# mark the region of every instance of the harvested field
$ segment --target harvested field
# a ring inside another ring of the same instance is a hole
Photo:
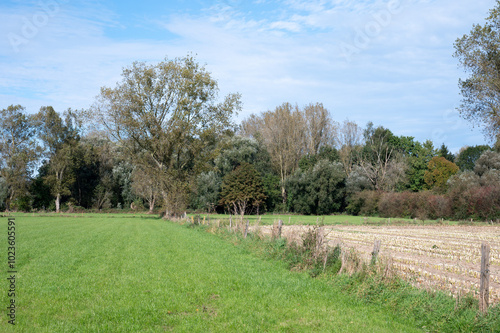
[[[369,260],[375,239],[381,240],[380,256],[387,256],[398,274],[419,288],[436,289],[447,291],[455,295],[469,293],[477,294],[479,289],[479,283],[481,256],[481,243],[486,242],[491,245],[490,262],[490,302],[496,304],[500,302],[500,227],[496,226],[370,226],[338,225],[334,226],[324,226],[326,243],[332,247],[338,244],[356,249],[362,257]],[[297,240],[310,226],[283,226],[283,236],[288,238]],[[272,226],[260,226],[262,234],[271,234]]]

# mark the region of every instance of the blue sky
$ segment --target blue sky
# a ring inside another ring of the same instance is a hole
[[[218,81],[221,96],[234,91],[242,94],[243,108],[238,121],[251,114],[273,109],[285,101],[300,105],[322,102],[336,121],[351,120],[363,126],[369,121],[388,128],[397,135],[413,136],[420,141],[431,140],[438,146],[445,143],[454,153],[464,146],[487,143],[481,131],[459,117],[456,108],[460,103],[458,77],[466,78],[453,55],[453,43],[457,38],[470,31],[473,23],[482,23],[496,0],[386,0],[382,1],[320,0],[245,1],[241,0],[209,1],[205,0],[143,1],[53,0],[25,1],[3,0],[0,6],[0,109],[12,104],[21,104],[30,112],[37,112],[41,106],[52,105],[58,110],[89,108],[102,86],[114,86],[120,79],[122,69],[137,60],[152,62],[181,57],[193,52]]]

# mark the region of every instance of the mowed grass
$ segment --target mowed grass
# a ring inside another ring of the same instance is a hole
[[[399,218],[368,217],[347,215],[328,215],[322,216],[308,215],[272,214],[265,214],[260,216],[254,215],[246,215],[242,218],[245,222],[248,218],[250,224],[258,222],[263,225],[271,225],[279,220],[282,220],[284,225],[313,225],[319,223],[326,225],[351,225],[374,224],[401,224],[424,225],[429,225],[438,223],[438,220],[426,220]],[[188,214],[188,218],[200,217],[202,221],[204,217],[206,222],[210,216],[210,220],[228,220],[231,215],[219,214]],[[459,223],[457,222],[458,221],[445,221],[442,223],[454,225]],[[239,221],[241,217],[239,216],[232,216],[233,221]]]
[[[364,304],[341,293],[325,281],[312,279],[305,273],[289,272],[283,263],[263,260],[211,234],[155,218],[122,216],[108,217],[45,217],[16,215],[17,267],[16,294],[17,314],[15,328],[10,325],[4,309],[0,324],[0,332],[264,332],[413,332],[412,323],[376,307]],[[1,306],[5,309],[9,303],[7,272],[3,269]],[[7,218],[2,217],[2,227],[7,231]],[[2,246],[6,252],[6,236]]]

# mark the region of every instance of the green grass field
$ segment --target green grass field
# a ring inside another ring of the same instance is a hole
[[[0,332],[220,332],[408,332],[417,331],[405,319],[347,296],[321,279],[311,279],[307,273],[289,272],[283,263],[260,259],[248,252],[214,235],[152,217],[123,215],[97,215],[80,217],[34,216],[19,213],[16,217],[16,326],[9,325],[5,309],[9,305],[7,268],[3,268],[1,300],[4,309],[0,324]],[[7,252],[7,218],[1,217],[5,237],[0,248]],[[5,254],[2,267],[7,267],[7,253]]]
[[[271,225],[281,219],[285,225],[312,225],[317,223],[321,223],[325,225],[336,225],[341,224],[345,225],[376,224],[410,224],[427,225],[439,223],[437,220],[421,220],[398,218],[366,217],[361,216],[339,215],[313,216],[280,214],[266,214],[261,216],[253,215],[244,215],[244,221],[248,219],[250,223],[256,223],[258,220],[261,225]],[[231,216],[220,214],[188,214],[189,217],[199,217],[206,220],[210,217],[211,220],[215,220],[219,219],[228,220]],[[443,221],[447,224],[456,224],[459,222],[453,221]],[[238,220],[242,217],[239,216],[234,216],[231,218]]]

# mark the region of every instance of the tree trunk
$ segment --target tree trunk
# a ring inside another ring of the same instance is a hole
[[[59,213],[60,211],[60,193],[57,193],[55,201],[56,211],[56,213]]]
[[[169,210],[169,205],[167,193],[165,190],[162,190],[162,195],[164,200],[165,206],[165,216],[167,219],[170,215]]]
[[[155,198],[153,195],[151,202],[150,200],[149,208],[149,212],[152,213],[153,213],[155,202]]]

